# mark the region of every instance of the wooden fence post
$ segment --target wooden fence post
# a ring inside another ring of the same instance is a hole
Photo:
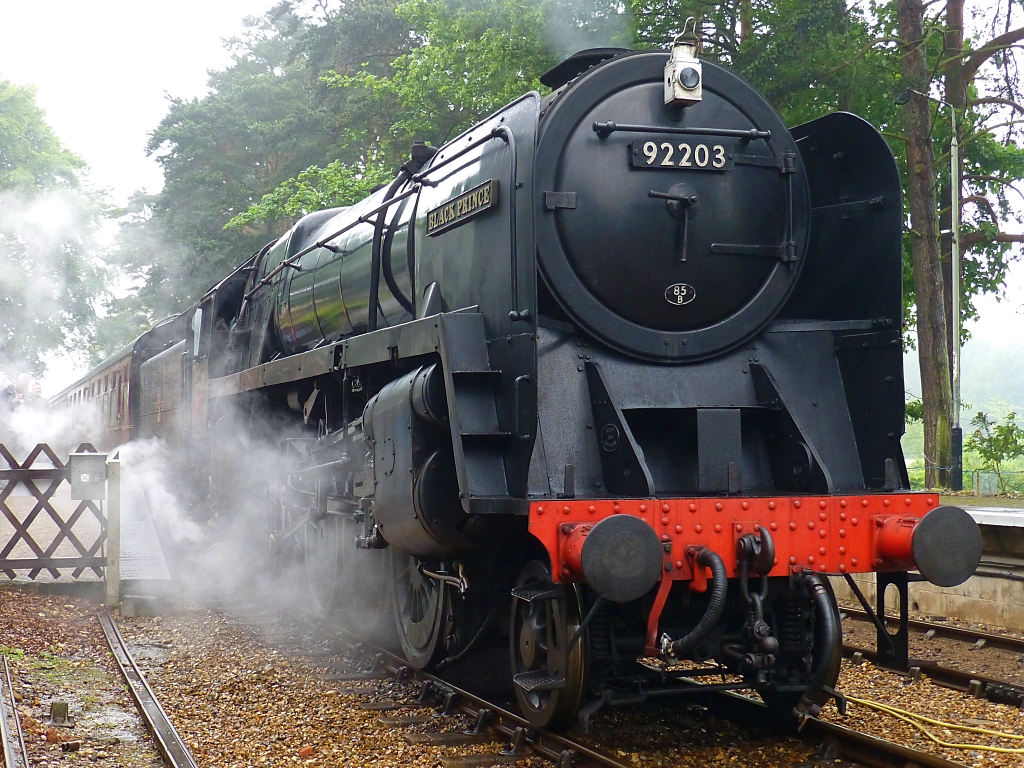
[[[120,472],[121,467],[119,459],[115,458],[107,463],[107,563],[105,571],[106,593],[106,607],[115,608],[120,605]]]

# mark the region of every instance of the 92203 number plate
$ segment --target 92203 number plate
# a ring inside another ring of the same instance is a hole
[[[630,164],[633,168],[649,170],[675,170],[726,171],[734,169],[733,161],[722,144],[711,144],[704,142],[670,140],[662,136],[657,138],[634,140],[630,145]]]

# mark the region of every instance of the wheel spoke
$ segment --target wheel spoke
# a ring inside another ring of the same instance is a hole
[[[513,599],[510,644],[510,652],[514,675],[551,669],[552,653],[564,648],[567,640],[581,619],[582,608],[578,594],[571,584],[564,599],[529,602]],[[586,642],[582,642],[566,652],[557,672],[563,684],[551,690],[527,691],[519,685],[515,686],[517,698],[524,715],[534,727],[560,729],[571,726],[584,699],[587,661]],[[524,566],[516,586],[544,585],[550,583],[550,575],[545,565],[533,560]],[[523,654],[528,654],[529,664]]]
[[[423,577],[419,570],[419,561],[414,558],[394,551],[392,555],[394,577],[392,583],[396,612],[395,619],[403,651],[408,661],[421,669],[434,661],[444,649],[443,639],[446,632],[443,628],[443,620],[448,611],[446,607],[446,594],[433,580]]]

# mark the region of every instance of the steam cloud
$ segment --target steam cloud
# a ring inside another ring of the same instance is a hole
[[[551,52],[563,58],[583,49],[598,47],[630,47],[631,37],[625,4],[614,4],[600,0],[551,0],[546,4],[545,37]]]

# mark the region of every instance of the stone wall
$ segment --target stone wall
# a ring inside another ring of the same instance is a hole
[[[910,607],[912,611],[937,616],[944,616],[1024,632],[1024,581],[988,575],[976,575],[960,586],[951,588],[938,587],[927,582],[912,582],[909,586]],[[858,574],[853,577],[873,608],[875,597],[875,574]],[[839,600],[857,603],[856,598],[842,577],[831,577],[832,585]]]

